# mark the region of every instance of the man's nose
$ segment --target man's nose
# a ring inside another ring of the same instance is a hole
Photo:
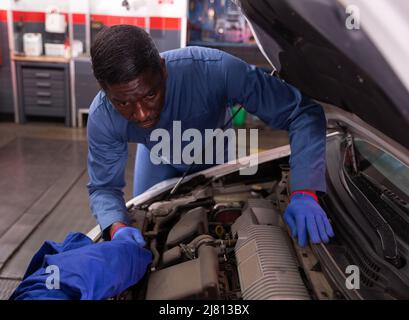
[[[144,122],[148,120],[149,118],[150,112],[145,108],[139,103],[137,103],[135,109],[134,114],[133,112],[133,117],[136,121],[140,122]]]

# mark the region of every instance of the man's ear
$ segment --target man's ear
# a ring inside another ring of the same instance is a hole
[[[100,81],[97,81],[100,87],[103,91],[107,92],[107,87],[105,83]]]
[[[166,65],[165,59],[163,58],[161,58],[161,66],[162,74],[164,78],[164,80],[166,80],[168,75]]]

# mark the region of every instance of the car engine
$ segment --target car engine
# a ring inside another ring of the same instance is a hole
[[[161,187],[140,201],[130,202],[128,212],[134,226],[141,230],[153,255],[153,260],[144,278],[135,286],[120,295],[118,299],[164,300],[181,299],[249,300],[282,299],[298,300],[307,299],[350,299],[354,300],[375,299],[407,299],[409,290],[409,272],[406,218],[407,203],[393,193],[388,193],[360,175],[351,176],[343,167],[344,160],[348,159],[350,144],[343,133],[336,132],[327,141],[327,193],[319,198],[320,204],[330,220],[336,235],[329,243],[312,244],[302,249],[290,235],[282,218],[289,201],[290,180],[289,157],[285,156],[259,163],[257,173],[251,176],[241,175],[237,168],[227,169],[223,167],[190,177],[173,193]],[[356,188],[351,192],[352,183],[345,183],[351,178]],[[368,197],[355,198],[362,193]],[[389,252],[396,253],[392,260]]]
[[[133,298],[153,300],[195,299],[225,299],[229,300],[244,299],[311,299],[293,245],[282,218],[282,213],[288,201],[287,183],[289,170],[284,161],[272,170],[271,164],[260,169],[258,174],[250,179],[235,173],[215,179],[207,180],[201,177],[184,186],[179,193],[171,198],[160,197],[128,210],[136,226],[142,229],[154,259],[143,282],[133,289]]]

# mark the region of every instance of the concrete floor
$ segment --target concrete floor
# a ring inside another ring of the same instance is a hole
[[[30,260],[45,240],[62,241],[68,232],[81,232],[86,233],[95,226],[96,222],[89,210],[86,186],[88,179],[86,168],[87,147],[86,138],[86,129],[65,128],[62,124],[39,123],[20,125],[10,123],[0,122],[0,299],[7,299],[22,278]],[[287,133],[261,128],[260,122],[250,122],[251,127],[260,127],[259,149],[267,149],[288,143]],[[129,200],[132,195],[132,180],[136,146],[129,145],[129,159],[126,171],[125,199]]]

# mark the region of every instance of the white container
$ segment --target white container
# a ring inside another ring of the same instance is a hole
[[[47,13],[46,16],[45,29],[47,32],[54,33],[61,33],[59,34],[65,33],[67,26],[66,20],[65,19],[65,15],[58,13]]]
[[[48,56],[53,56],[64,57],[66,54],[65,44],[57,44],[49,43],[45,43],[45,55]]]
[[[77,57],[83,54],[84,49],[83,46],[83,42],[78,40],[73,40],[72,47],[72,55],[73,57]]]
[[[42,37],[41,33],[25,33],[23,37],[23,43],[24,51],[25,55],[30,56],[38,56],[42,55],[43,50]]]

